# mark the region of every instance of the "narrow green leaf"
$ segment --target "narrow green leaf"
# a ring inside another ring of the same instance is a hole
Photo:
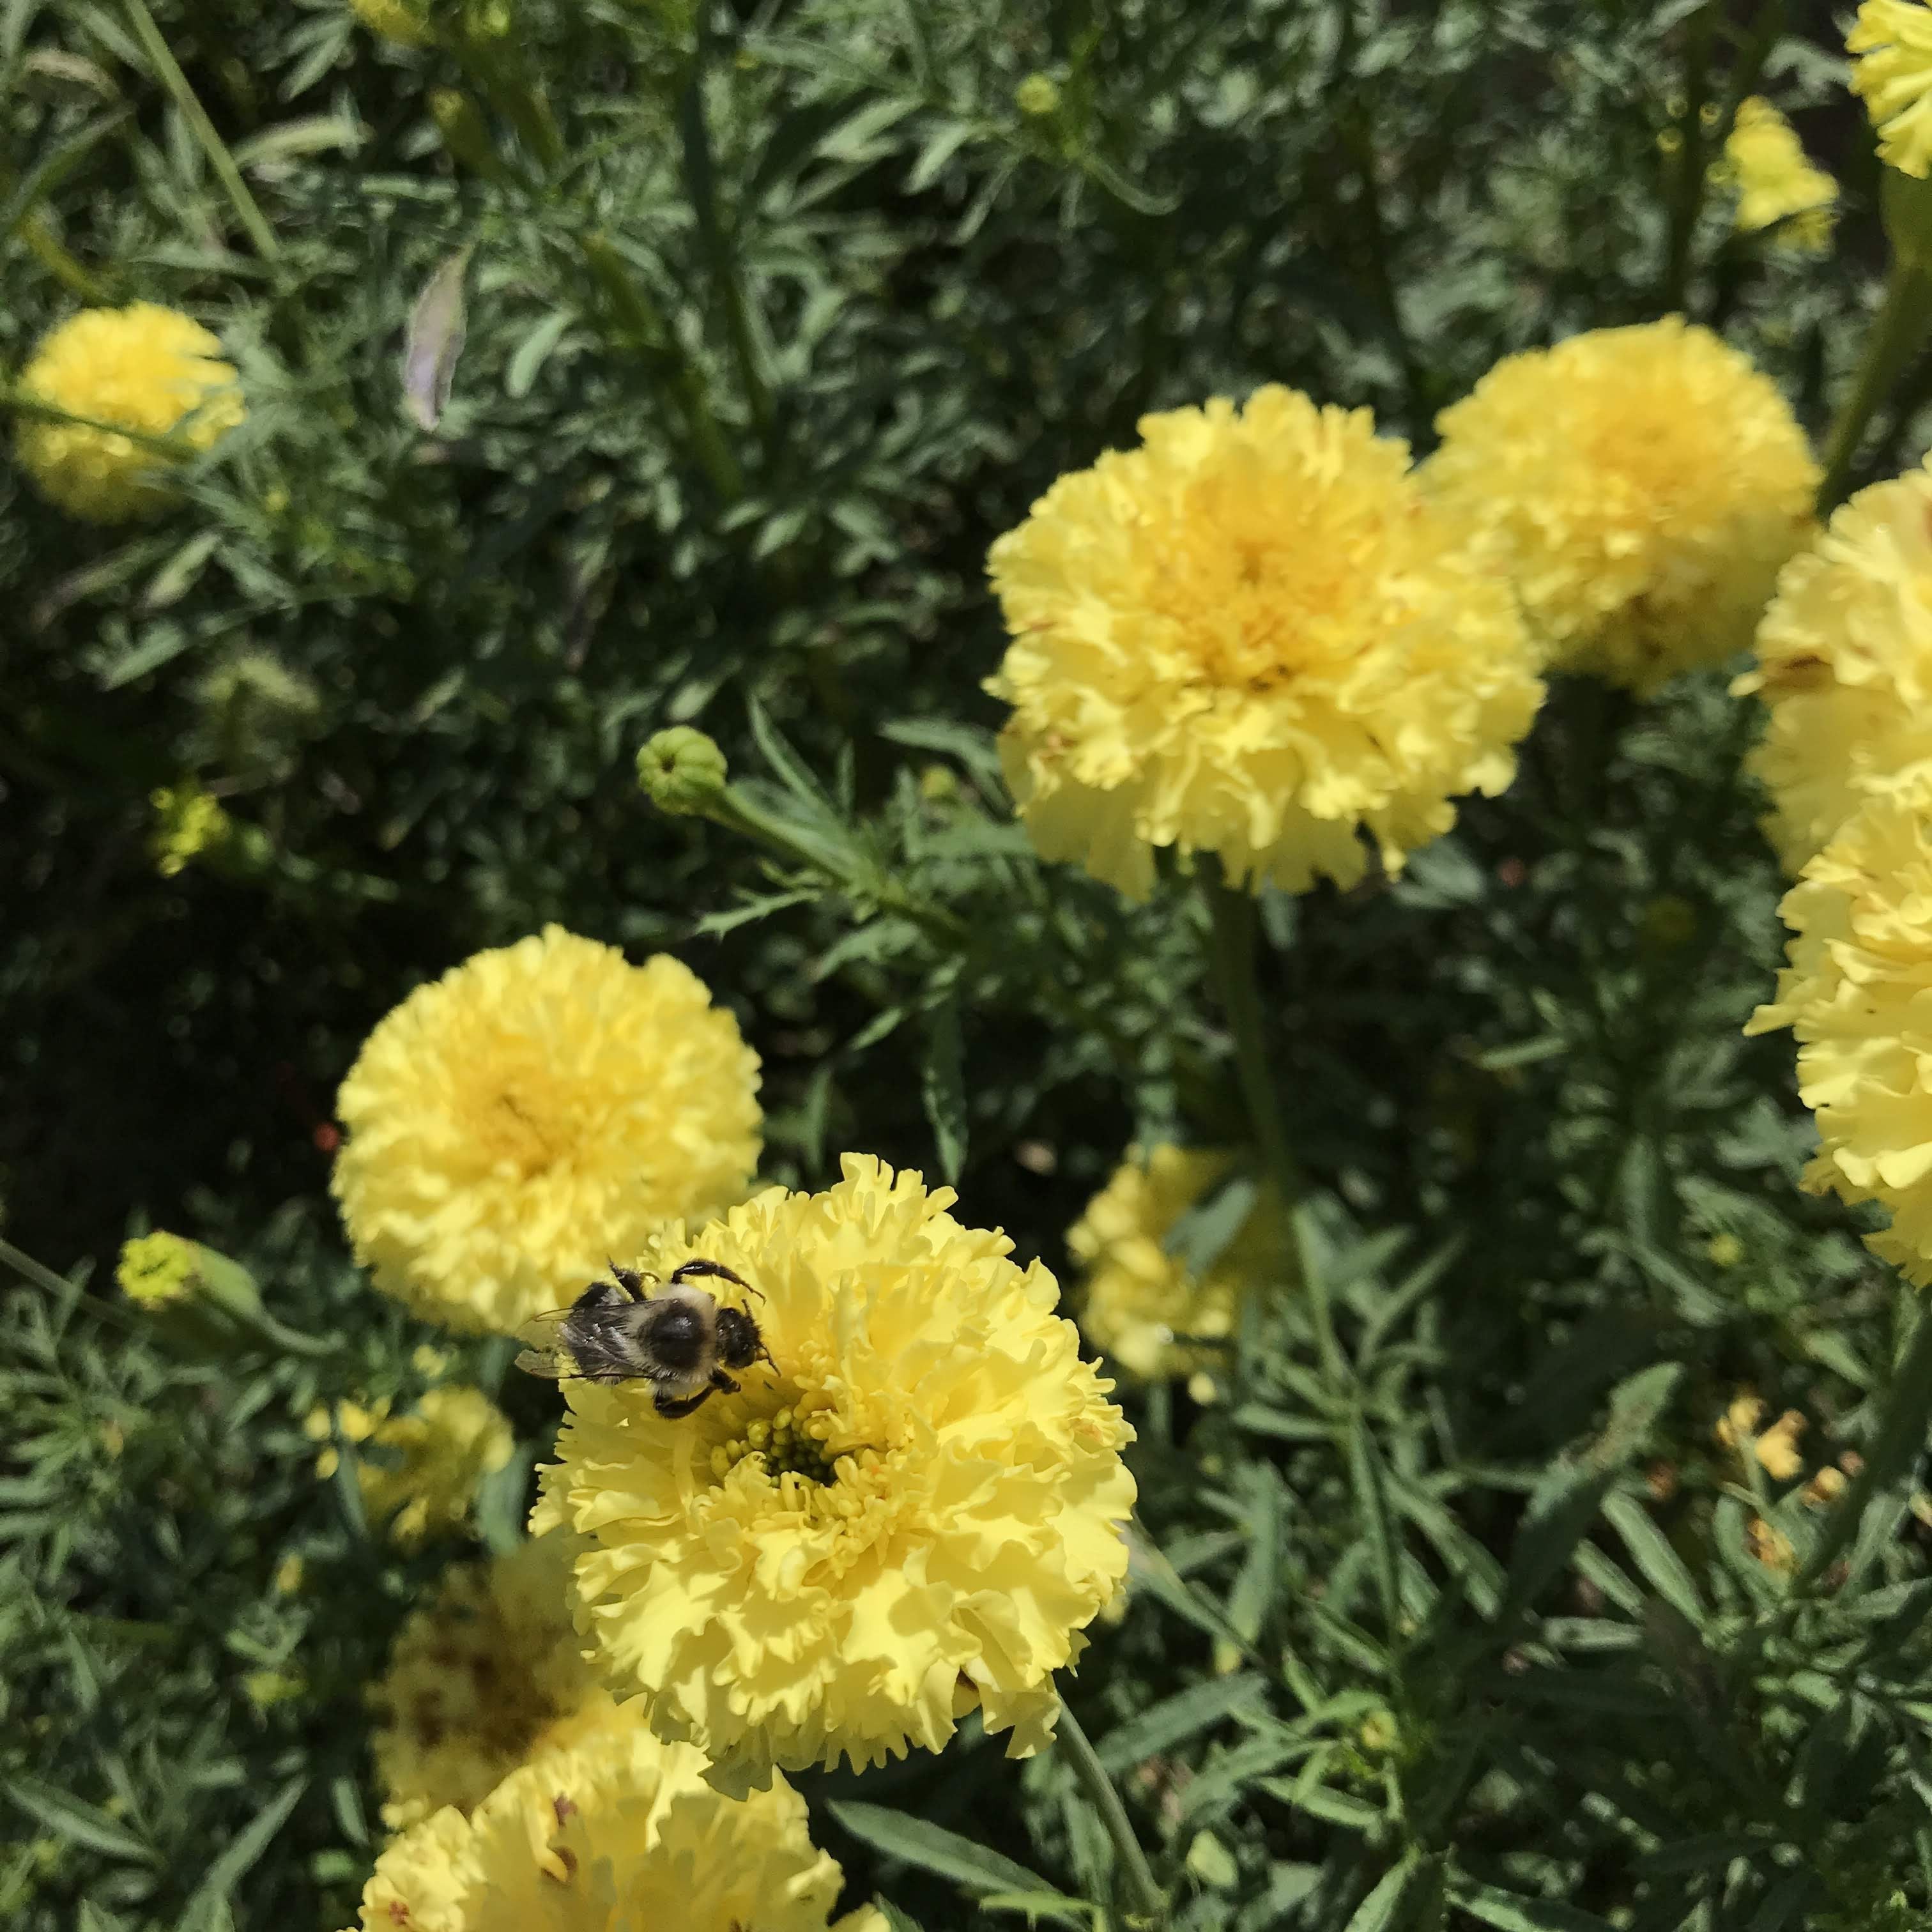
[[[1550,1901],[1528,1899],[1487,1885],[1461,1885],[1452,1888],[1451,1895],[1456,1904],[1470,1915],[1505,1932],[1612,1932],[1610,1922],[1576,1908]]]
[[[1102,1764],[1111,1772],[1123,1772],[1158,1753],[1168,1750],[1223,1720],[1243,1707],[1260,1707],[1264,1701],[1264,1684],[1257,1674],[1246,1672],[1198,1684],[1160,1702],[1113,1730],[1096,1747]]]
[[[1626,1492],[1607,1496],[1604,1504],[1604,1516],[1619,1534],[1640,1570],[1654,1588],[1694,1625],[1701,1625],[1707,1613],[1690,1572],[1636,1498]]]
[[[945,999],[928,1018],[921,1078],[922,1100],[928,1121],[934,1130],[940,1170],[948,1182],[956,1181],[962,1169],[968,1145],[969,1123],[964,1075],[963,1050],[958,1002],[956,995]]]
[[[1419,1869],[1418,1862],[1412,1856],[1386,1872],[1348,1920],[1345,1932],[1386,1932],[1388,1928],[1398,1923],[1404,1897]]]
[[[0,1781],[0,1787],[12,1801],[56,1835],[107,1856],[148,1863],[158,1862],[159,1853],[122,1823],[105,1812],[57,1788],[21,1774]]]
[[[990,1893],[1034,1893],[1059,1896],[1045,1881],[1025,1868],[974,1841],[928,1822],[878,1805],[854,1801],[829,1801],[828,1808],[842,1827],[887,1856],[949,1880],[974,1896]]]

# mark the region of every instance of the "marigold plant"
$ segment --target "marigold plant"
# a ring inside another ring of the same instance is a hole
[[[355,1468],[364,1509],[370,1522],[400,1546],[413,1547],[431,1535],[454,1532],[467,1522],[482,1482],[508,1463],[514,1441],[508,1422],[494,1403],[475,1388],[453,1386],[429,1390],[411,1413],[392,1417],[386,1400],[368,1407],[347,1401],[311,1414],[306,1425],[311,1437],[320,1442],[335,1432],[358,1448]],[[340,1453],[332,1444],[317,1456],[317,1473],[326,1478],[335,1474]]]
[[[614,1255],[632,1251],[660,1222],[712,1214],[742,1195],[759,1155],[758,1060],[694,974],[667,955],[633,968],[616,950],[551,927],[512,946],[482,953],[413,994],[375,1028],[342,1086],[337,1108],[346,1134],[332,1182],[352,1243],[379,1288],[453,1328],[512,1331],[536,1314],[571,1303]]]
[[[1765,737],[1748,761],[1773,800],[1765,829],[1789,872],[1796,872],[1822,847],[1867,795],[1892,788],[1932,750],[1932,472],[1924,468],[1862,490],[1835,512],[1826,532],[1786,567],[1756,639],[1758,668],[1736,680],[1735,692],[1760,695],[1771,711]]]
[[[1146,896],[1160,850],[1214,854],[1231,879],[1303,890],[1319,874],[1352,884],[1365,871],[1364,832],[1390,868],[1454,824],[1455,796],[1502,790],[1541,696],[1528,646],[1505,586],[1473,562],[1456,528],[1424,503],[1410,474],[1406,445],[1376,435],[1369,412],[1319,406],[1298,392],[1268,385],[1238,410],[1224,398],[1142,418],[1142,444],[1060,479],[990,551],[991,574],[1012,641],[988,689],[1013,707],[1000,748],[1021,816],[1043,856],[1073,860],[1134,897]]]
[[[1781,567],[1808,535],[1819,474],[1802,430],[1775,385],[1709,331],[1673,316],[1654,323],[1587,332],[1544,350],[1507,357],[1437,419],[1443,442],[1423,472],[1438,501],[1480,529],[1495,564],[1510,574],[1554,669],[1588,671],[1647,695],[1688,668],[1721,660],[1747,644]]]
[[[742,1389],[675,1421],[658,1415],[647,1384],[566,1382],[571,1411],[544,1478],[540,1525],[564,1524],[590,1540],[574,1572],[590,1634],[614,1690],[645,1696],[655,1731],[701,1748],[722,1789],[763,1786],[776,1768],[882,1762],[916,1744],[937,1750],[973,1708],[1022,1756],[1051,1737],[1059,1703],[1052,1674],[1079,1656],[1085,1627],[1120,1586],[1134,1485],[1120,1457],[1132,1434],[1056,1306],[1058,1285],[1043,1266],[1017,1267],[1005,1236],[964,1227],[947,1213],[956,1196],[867,1157],[846,1155],[841,1181],[820,1195],[768,1191],[691,1235],[676,1226],[646,1244],[637,1266],[661,1278],[694,1256],[722,1263],[755,1288],[752,1308],[772,1360],[743,1372]]]

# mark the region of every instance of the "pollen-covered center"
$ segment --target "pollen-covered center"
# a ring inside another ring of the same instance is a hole
[[[1268,693],[1309,674],[1330,676],[1359,652],[1372,629],[1365,629],[1364,603],[1379,584],[1380,519],[1348,520],[1325,514],[1316,482],[1274,476],[1244,464],[1238,474],[1205,476],[1194,482],[1170,514],[1136,534],[1139,573],[1135,598],[1166,620],[1174,644],[1198,664],[1202,682],[1218,687]]]
[[[480,1059],[475,1072],[458,1065],[454,1111],[459,1124],[494,1172],[507,1169],[519,1180],[529,1180],[574,1161],[596,1130],[606,1106],[599,1096],[544,1064],[535,1053],[506,1054],[498,1052]]]
[[[710,1460],[712,1472],[722,1482],[746,1457],[755,1457],[765,1473],[783,1489],[784,1477],[792,1476],[817,1487],[836,1482],[838,1454],[829,1443],[835,1420],[826,1412],[800,1415],[791,1408],[782,1408],[768,1420],[756,1419],[746,1424],[744,1432],[712,1448]]]

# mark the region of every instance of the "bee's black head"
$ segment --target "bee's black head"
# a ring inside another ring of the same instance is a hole
[[[766,1353],[758,1327],[751,1316],[740,1310],[720,1307],[716,1317],[716,1333],[718,1356],[727,1368],[744,1368]]]

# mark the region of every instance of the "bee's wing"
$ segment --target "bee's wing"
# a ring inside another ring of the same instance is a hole
[[[515,1366],[525,1372],[550,1379],[560,1379],[575,1372],[574,1364],[560,1342],[560,1330],[568,1310],[556,1310],[538,1316],[520,1327],[515,1338],[525,1345],[515,1359]]]

